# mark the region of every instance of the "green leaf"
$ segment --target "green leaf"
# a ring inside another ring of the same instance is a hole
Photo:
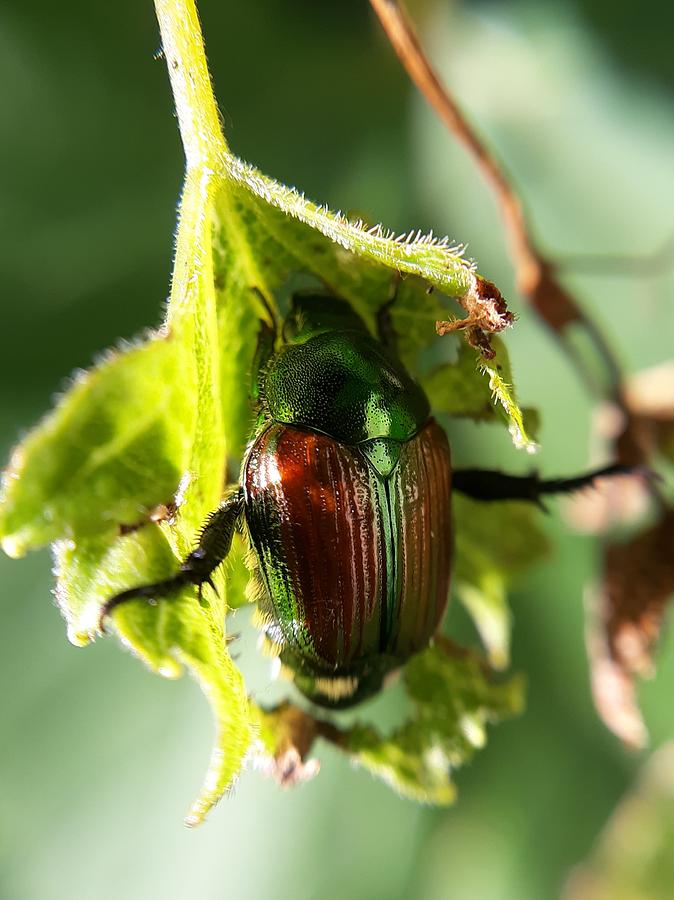
[[[198,528],[223,495],[226,453],[220,373],[220,341],[212,260],[213,183],[189,172],[182,198],[174,280],[166,329],[144,346],[119,353],[79,380],[54,413],[45,420],[15,453],[5,488],[0,521],[6,546],[18,553],[49,540],[57,540],[58,595],[72,641],[82,645],[96,633],[101,604],[123,588],[156,581],[173,573],[193,541]],[[243,681],[226,649],[224,600],[211,595],[209,605],[203,608],[188,589],[154,607],[136,602],[121,607],[113,615],[120,638],[156,671],[174,677],[185,664],[202,685],[215,713],[218,737],[205,787],[187,819],[191,825],[199,821],[236,776],[253,735]],[[177,510],[172,524],[154,525],[147,520],[151,506],[175,502]],[[219,578],[219,596],[226,596],[223,578]]]
[[[170,678],[180,676],[183,665],[187,667],[202,687],[213,710],[217,731],[211,762],[202,792],[192,806],[185,821],[189,825],[199,824],[210,809],[237,776],[252,737],[249,705],[242,676],[229,655],[223,628],[225,608],[221,598],[224,594],[224,581],[221,575],[215,578],[219,596],[210,593],[208,606],[202,607],[187,590],[155,607],[142,604],[127,604],[115,612],[115,626],[120,639],[157,673]],[[107,537],[58,542],[54,547],[58,578],[57,599],[67,621],[69,639],[78,646],[87,643],[96,627],[101,604],[128,584],[160,579],[175,567],[175,557],[160,526],[150,526],[112,541]]]
[[[515,576],[544,556],[548,550],[548,542],[537,522],[539,511],[530,504],[522,502],[483,503],[455,493],[453,501],[456,535],[453,577],[455,592],[472,617],[488,652],[491,665],[498,669],[505,669],[509,662],[511,616],[507,601],[507,587]]]
[[[493,402],[497,403],[505,419],[513,442],[518,449],[524,449],[529,453],[537,453],[538,445],[527,435],[523,414],[517,403],[512,383],[512,376],[508,359],[503,348],[493,359],[482,360],[479,365],[481,371],[488,378]]]
[[[459,345],[456,362],[439,365],[422,379],[422,383],[435,409],[459,417],[467,417],[479,421],[493,421],[499,418],[505,419],[514,445],[533,454],[539,448],[529,435],[529,430],[535,431],[537,420],[532,410],[525,415],[516,402],[512,381],[512,371],[506,347],[500,339],[492,337],[492,345],[495,355],[491,360],[477,359],[473,349],[465,343]]]
[[[520,713],[523,706],[524,683],[519,675],[499,683],[478,656],[440,637],[436,644],[413,658],[403,670],[403,681],[412,712],[404,723],[386,736],[370,725],[358,724],[348,728],[320,719],[286,702],[270,710],[252,707],[259,735],[255,754],[260,768],[283,785],[295,784],[314,776],[318,770],[317,760],[308,758],[315,739],[320,736],[352,756],[355,762],[386,782],[401,794],[411,799],[436,805],[448,805],[454,801],[457,792],[452,780],[452,772],[470,760],[475,751],[486,742],[486,725]]]
[[[174,564],[174,554],[160,527],[152,525],[118,537],[105,533],[92,537],[59,540],[52,545],[57,579],[57,601],[67,623],[69,641],[77,646],[86,646],[96,633],[102,604],[130,584],[161,580]],[[144,604],[130,604],[117,610],[115,621],[118,633],[127,645],[144,659],[152,669],[169,677],[180,675],[181,667],[158,633],[160,609]],[[176,598],[170,601],[173,607],[180,600]],[[162,606],[161,616],[166,612]]]
[[[460,300],[476,278],[472,267],[454,247],[430,243],[423,237],[402,243],[382,232],[367,231],[362,223],[351,223],[342,216],[318,207],[296,192],[272,180],[228,155],[215,200],[215,270],[222,338],[233,343],[233,350],[223,353],[223,374],[234,358],[250,362],[255,349],[258,319],[266,313],[260,297],[264,297],[268,307],[274,307],[280,291],[296,274],[311,278],[319,289],[346,298],[374,329],[377,311],[395,294],[393,313],[402,341],[403,358],[412,366],[433,338],[435,320],[446,310],[436,296],[427,294],[428,282],[440,282],[448,294]],[[250,423],[237,399],[233,401],[239,410],[231,424],[236,426],[239,447],[244,446]],[[399,284],[399,272],[422,272],[426,281],[412,277]],[[476,351],[469,349],[473,361],[477,360]]]
[[[486,740],[486,725],[520,713],[523,705],[523,681],[518,675],[501,684],[491,681],[478,658],[471,654],[448,652],[437,644],[413,658],[404,670],[405,686],[414,710],[408,721],[389,736],[383,738],[373,727],[355,727],[344,739],[342,746],[354,755],[357,762],[388,783],[404,796],[438,805],[448,805],[454,801],[456,792],[451,777],[453,771],[470,760],[475,751],[483,746]]]
[[[479,309],[483,282],[458,248],[420,233],[396,237],[380,226],[370,227],[316,205],[232,156],[224,140],[208,74],[193,0],[155,0],[187,161],[185,184],[181,200],[171,295],[164,326],[143,343],[113,352],[88,373],[79,375],[56,409],[37,426],[15,452],[5,476],[0,506],[0,539],[5,550],[14,555],[55,541],[59,601],[73,643],[86,644],[97,632],[102,604],[121,590],[172,576],[208,513],[219,504],[225,484],[236,479],[253,418],[247,396],[260,319],[278,318],[277,304],[294,277],[303,276],[350,300],[373,328],[379,307],[398,290],[395,318],[405,359],[412,365],[431,339],[433,320],[446,315],[438,296],[426,293],[429,284],[471,310]],[[226,611],[245,600],[245,547],[238,537],[227,570],[200,604],[193,590],[185,589],[151,607],[139,600],[118,607],[110,617],[120,638],[155,671],[172,678],[187,666],[206,693],[216,719],[216,743],[206,783],[187,820],[196,825],[234,780],[260,723],[247,699],[243,681],[227,650]],[[507,385],[510,375],[503,349],[487,364],[472,349],[461,352],[467,382],[467,360],[487,367],[490,390],[526,445],[521,414]],[[412,754],[413,736],[400,734],[397,746]],[[470,715],[460,721],[482,721],[479,703]],[[485,716],[496,698],[485,694]],[[442,746],[450,749],[446,724]],[[452,670],[454,680],[469,674]],[[419,720],[422,725],[431,714],[429,708]]]
[[[462,341],[458,347],[457,360],[436,367],[422,379],[423,386],[432,403],[434,409],[459,417],[468,417],[480,421],[493,421],[497,414],[493,404],[488,382],[479,371],[475,351]]]
[[[61,399],[55,411],[48,415],[15,451],[5,473],[0,513],[0,531],[3,549],[11,556],[19,556],[29,549],[72,534],[94,534],[118,524],[132,525],[142,520],[154,506],[170,501],[183,472],[188,467],[192,440],[196,422],[193,401],[195,392],[194,369],[189,364],[189,348],[181,341],[154,335],[146,344],[126,351],[115,351],[91,371],[77,375],[69,392]]]

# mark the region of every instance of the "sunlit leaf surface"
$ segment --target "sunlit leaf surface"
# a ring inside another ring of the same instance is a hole
[[[119,590],[169,577],[192,545],[201,523],[220,501],[225,484],[235,480],[252,423],[248,395],[259,320],[277,315],[295,277],[348,299],[372,327],[381,306],[396,295],[393,317],[403,357],[413,370],[420,354],[435,340],[434,321],[447,315],[451,297],[464,306],[478,302],[479,276],[458,247],[419,232],[396,236],[381,226],[352,221],[316,205],[232,156],[221,135],[192,2],[158,0],[157,8],[187,159],[187,172],[180,206],[173,282],[165,323],[142,341],[112,351],[88,373],[79,373],[56,407],[15,450],[5,474],[0,512],[0,536],[4,549],[14,557],[53,541],[58,578],[57,596],[72,642],[82,646],[97,634],[101,605]],[[220,574],[200,605],[194,591],[186,589],[152,607],[139,601],[118,608],[110,618],[120,638],[155,671],[172,678],[186,666],[201,685],[214,711],[218,735],[204,789],[188,814],[188,824],[197,824],[234,780],[259,726],[240,675],[227,650],[226,610],[245,601],[244,546],[238,540],[227,580]],[[410,795],[445,803],[453,793],[447,770],[483,742],[483,724],[517,709],[520,701],[517,687],[487,685],[473,661],[444,659],[430,650],[410,663],[404,678],[416,712],[405,727],[384,742],[367,729],[351,737],[350,749],[362,762]],[[500,408],[517,446],[533,448],[514,398],[505,347],[498,342],[494,359],[485,360],[471,347],[461,345],[457,362],[432,372],[425,380],[432,402],[448,413],[491,419]],[[459,590],[477,620],[494,661],[502,665],[507,657],[503,577],[512,565],[499,559],[504,519],[496,512],[474,522],[477,534],[459,537]]]

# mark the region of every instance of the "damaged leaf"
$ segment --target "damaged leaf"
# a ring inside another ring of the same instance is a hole
[[[530,435],[537,422],[533,411],[523,411],[517,403],[514,390],[511,366],[505,344],[498,337],[491,340],[493,354],[490,359],[477,358],[468,344],[460,344],[455,362],[438,365],[421,379],[423,386],[433,403],[434,408],[453,416],[469,418],[479,422],[505,421],[514,444],[519,449],[524,449],[529,453],[536,453],[538,446]]]
[[[284,786],[312,777],[318,769],[318,760],[307,759],[315,741],[319,737],[332,743],[351,756],[355,762],[408,798],[437,805],[448,805],[454,801],[457,792],[452,779],[453,771],[465,764],[486,743],[486,726],[518,714],[522,710],[524,686],[520,676],[501,682],[495,681],[487,666],[477,655],[457,647],[441,637],[435,645],[415,656],[403,669],[403,682],[412,710],[404,723],[386,736],[370,725],[357,724],[349,729],[320,720],[287,704],[259,714],[261,740],[258,755],[260,768]]]
[[[344,741],[345,748],[354,755],[357,762],[388,783],[404,796],[440,805],[451,804],[456,796],[452,776],[454,770],[467,762],[486,743],[486,726],[520,713],[523,705],[523,682],[519,675],[499,684],[491,680],[479,658],[472,654],[437,644],[413,658],[404,670],[404,684],[412,705],[412,713],[407,722],[388,736],[383,736],[371,727],[355,727]]]
[[[669,461],[674,461],[674,362],[670,361],[640,372],[628,379],[625,388],[625,402],[635,420],[634,426],[639,432],[640,440],[643,446],[648,447],[651,453],[662,453]]]
[[[0,506],[0,538],[6,551],[15,556],[53,541],[58,575],[57,596],[72,642],[82,646],[98,634],[101,607],[120,590],[168,578],[193,545],[196,532],[237,474],[251,424],[250,375],[260,321],[279,318],[278,301],[298,274],[350,301],[373,329],[381,306],[400,288],[400,303],[393,320],[415,323],[401,332],[404,356],[411,366],[429,343],[439,311],[430,285],[466,308],[465,330],[472,346],[461,353],[464,373],[471,353],[473,371],[467,380],[483,408],[495,402],[505,411],[517,444],[531,448],[511,386],[505,350],[490,345],[490,336],[513,321],[500,294],[448,240],[414,232],[399,236],[328,211],[235,158],[224,141],[207,69],[193,0],[157,0],[156,8],[188,164],[180,206],[171,294],[164,325],[143,342],[111,353],[88,373],[77,376],[70,391],[15,451],[5,475]],[[237,538],[232,559],[199,601],[193,588],[184,588],[155,606],[136,601],[116,608],[109,621],[123,642],[159,674],[174,678],[185,666],[197,679],[211,704],[216,724],[216,742],[204,788],[190,810],[187,824],[198,824],[236,776],[254,739],[276,730],[277,748],[293,717],[265,719],[249,702],[241,675],[227,650],[226,610],[245,602],[244,542]],[[405,677],[416,711],[412,724],[388,741],[362,731],[349,749],[407,792],[440,801],[452,791],[444,765],[464,758],[481,742],[484,724],[519,707],[518,687],[483,683],[477,663],[446,660],[430,650],[413,661]]]

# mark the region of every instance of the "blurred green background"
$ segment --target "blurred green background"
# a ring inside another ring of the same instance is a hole
[[[571,533],[555,514],[546,524],[556,551],[514,591],[514,666],[529,674],[527,714],[492,731],[488,747],[459,776],[459,805],[441,812],[404,802],[328,748],[320,747],[323,770],[316,780],[289,794],[250,771],[200,830],[187,831],[180,822],[206,767],[211,739],[209,712],[195,684],[162,682],[108,639],[85,651],[69,646],[50,593],[53,581],[46,551],[17,563],[0,558],[3,610],[0,658],[0,897],[8,900],[217,898],[538,900],[559,896],[571,869],[582,861],[646,758],[627,754],[597,720],[591,703],[583,638],[582,588],[597,566],[597,543]],[[184,165],[164,63],[153,58],[159,42],[151,1],[23,3],[9,1],[0,8],[0,264],[2,291],[0,441],[3,460],[20,434],[43,413],[74,368],[88,366],[102,349],[157,322],[169,287],[175,210]],[[238,154],[315,199],[380,220],[400,231],[419,226],[467,242],[482,271],[501,286],[522,318],[508,338],[521,399],[543,412],[541,467],[551,474],[576,472],[587,464],[590,406],[576,375],[550,336],[517,299],[496,207],[473,167],[411,90],[364,0],[320,4],[297,0],[252,0],[247,4],[202,0],[201,10],[212,70],[230,144]],[[631,4],[601,0],[505,4],[424,0],[409,5],[442,72],[517,181],[544,246],[554,253],[650,253],[671,234],[674,167],[672,16],[669,3]],[[672,268],[643,278],[569,275],[631,371],[663,360],[673,353]],[[674,642],[665,635],[658,678],[640,692],[654,747],[673,737]],[[508,446],[505,432],[487,429],[456,432],[457,460],[525,470],[532,463]],[[268,696],[266,664],[248,653],[246,665],[261,700]],[[654,897],[674,897],[674,886],[662,881]],[[247,628],[241,611],[233,628]]]

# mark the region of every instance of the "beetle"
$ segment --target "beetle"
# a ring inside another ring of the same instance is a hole
[[[138,598],[153,602],[191,584],[202,590],[229,552],[235,529],[243,529],[252,547],[261,626],[268,641],[302,693],[315,704],[332,708],[350,707],[379,692],[386,676],[429,645],[441,622],[448,600],[452,554],[451,494],[456,489],[478,500],[527,500],[539,503],[544,495],[577,490],[601,476],[621,473],[626,467],[615,465],[575,478],[546,480],[474,469],[452,471],[450,448],[446,434],[432,416],[428,397],[398,359],[388,303],[379,312],[376,338],[346,300],[313,292],[294,294],[279,337],[277,329],[262,321],[253,367],[251,398],[256,417],[242,463],[239,484],[207,519],[196,546],[173,577],[158,583],[131,588],[108,600],[101,610],[101,623],[119,605]]]

